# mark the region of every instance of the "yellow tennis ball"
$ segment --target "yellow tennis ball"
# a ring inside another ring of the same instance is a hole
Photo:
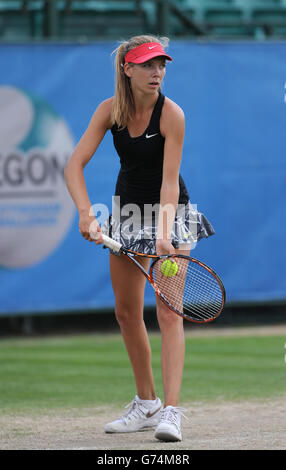
[[[163,262],[161,266],[161,271],[163,275],[167,277],[171,277],[177,274],[178,270],[178,266],[176,262],[169,259]]]

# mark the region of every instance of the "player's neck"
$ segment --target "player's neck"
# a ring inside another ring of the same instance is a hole
[[[147,112],[151,109],[153,109],[155,105],[158,98],[158,92],[153,93],[151,94],[147,94],[140,92],[142,91],[135,92],[133,90],[133,96],[135,107],[135,114],[137,115],[141,115]]]

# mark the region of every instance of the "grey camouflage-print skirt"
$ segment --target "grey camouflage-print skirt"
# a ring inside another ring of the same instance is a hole
[[[158,214],[156,210],[149,214],[139,215],[127,213],[121,210],[113,210],[112,214],[102,226],[102,232],[120,243],[126,248],[136,252],[152,255],[156,255],[157,224]],[[203,238],[207,238],[215,233],[214,229],[203,213],[197,211],[190,203],[178,206],[171,233],[171,242],[175,249],[194,249],[198,241]]]

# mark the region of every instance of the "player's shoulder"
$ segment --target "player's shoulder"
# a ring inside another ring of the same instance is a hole
[[[106,109],[111,109],[112,107],[113,102],[114,98],[113,96],[111,97],[110,97],[102,101],[99,106]]]
[[[102,101],[101,102],[98,106],[96,111],[98,111],[107,115],[109,114],[111,115],[113,103],[114,98],[113,96],[111,97],[106,99]]]
[[[184,114],[183,110],[179,105],[169,98],[165,96],[164,105],[162,110],[162,114],[163,113],[170,118],[170,117],[174,117],[175,119],[179,119],[177,118],[184,120]]]
[[[181,134],[184,130],[185,126],[185,118],[184,113],[181,107],[177,103],[166,97],[164,103],[161,116],[161,121],[160,126],[162,135],[166,136],[169,135]]]
[[[101,121],[105,123],[108,128],[112,127],[112,118],[111,120],[112,113],[112,109],[114,97],[110,97],[102,101],[101,102],[97,107],[94,113],[94,118],[95,116],[97,120],[100,116]]]

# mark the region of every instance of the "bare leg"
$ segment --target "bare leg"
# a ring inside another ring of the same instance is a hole
[[[133,370],[137,389],[137,393],[140,399],[154,400],[156,395],[151,364],[151,350],[148,336],[143,318],[144,304],[144,293],[146,281],[143,275],[133,263],[123,256],[120,257],[110,254],[110,268],[112,285],[115,295],[115,312],[130,360]],[[145,269],[148,269],[149,260],[145,258],[138,260],[143,264]]]
[[[179,402],[184,363],[185,351],[185,344],[183,318],[182,318],[173,312],[157,297],[157,315],[162,337],[161,362],[162,366],[162,375],[165,399],[164,406],[177,406]],[[189,251],[183,251],[181,250],[177,253],[189,255]]]

